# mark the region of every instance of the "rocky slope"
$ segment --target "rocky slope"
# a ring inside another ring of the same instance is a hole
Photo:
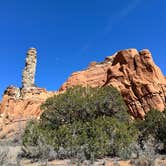
[[[143,118],[146,112],[153,108],[157,109],[162,111],[166,106],[166,79],[163,75],[160,69],[155,64],[152,58],[152,56],[149,50],[143,50],[139,52],[135,49],[129,49],[120,51],[111,56],[107,57],[104,62],[98,63],[93,62],[89,65],[88,69],[81,71],[73,73],[69,78],[62,86],[59,91],[64,91],[68,88],[77,85],[90,86],[94,87],[111,86],[116,87],[121,93],[129,109],[129,112],[135,117],[139,117]]]

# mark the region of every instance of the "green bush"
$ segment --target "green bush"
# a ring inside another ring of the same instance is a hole
[[[27,127],[23,136],[23,142],[25,146],[38,146],[38,139],[42,137],[46,143],[52,146],[56,152],[58,157],[62,159],[67,158],[75,158],[81,154],[82,157],[89,159],[103,157],[107,155],[120,156],[122,150],[126,148],[134,141],[136,141],[137,135],[137,130],[134,125],[131,124],[130,120],[130,116],[128,115],[126,106],[120,94],[116,89],[112,87],[92,88],[75,87],[69,89],[64,93],[53,97],[48,99],[41,107],[44,111],[39,122],[31,122]]]
[[[37,145],[38,140],[40,136],[40,128],[38,122],[36,120],[33,120],[29,121],[24,132],[22,139],[23,140],[23,144],[26,143],[28,143],[28,145],[33,146]]]
[[[136,125],[140,131],[140,136],[142,140],[143,141],[145,142],[149,140],[149,138],[153,138],[154,140],[154,147],[155,149],[155,145],[160,144],[158,143],[163,143],[164,147],[163,150],[166,149],[166,110],[165,110],[162,112],[161,112],[157,110],[151,110],[145,115],[145,119],[144,121],[140,121],[136,122]]]
[[[9,149],[5,147],[2,147],[1,145],[0,150],[0,165],[2,165],[2,166],[6,164],[8,162],[9,158],[8,157]]]
[[[120,94],[116,89],[112,87],[94,88],[87,88],[76,86],[78,87],[70,88],[63,94],[58,95],[48,99],[41,107],[44,111],[44,112],[41,117],[41,123],[44,127],[48,127],[53,129],[63,124],[70,124],[74,122],[74,121],[78,119],[84,121],[89,121],[98,117],[105,116],[112,116],[116,117],[121,120],[127,120],[129,115],[126,113],[127,109],[123,99]]]

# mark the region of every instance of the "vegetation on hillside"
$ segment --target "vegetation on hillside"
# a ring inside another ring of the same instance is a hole
[[[68,158],[76,158],[82,160],[100,158],[107,156],[115,156],[127,159],[127,158],[138,157],[149,149],[149,141],[153,142],[151,147],[153,147],[154,153],[165,153],[164,149],[166,146],[166,110],[162,113],[156,110],[153,110],[147,113],[145,117],[145,121],[137,120],[133,122],[130,116],[127,112],[127,108],[119,92],[114,87],[90,88],[91,87],[86,88],[77,86],[73,88],[68,89],[65,93],[49,98],[41,107],[44,111],[39,121],[31,121],[26,128],[23,137],[23,144],[26,150],[26,156],[33,158],[48,157],[52,150],[55,152],[57,158],[63,159]],[[37,147],[38,149],[35,154],[31,151],[29,147]],[[41,149],[45,146],[45,150]]]

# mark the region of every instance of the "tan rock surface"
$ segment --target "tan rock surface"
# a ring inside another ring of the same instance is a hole
[[[35,75],[36,71],[37,57],[37,52],[35,48],[30,48],[27,53],[26,58],[25,67],[23,71],[22,78],[22,84],[23,88],[32,87],[34,87],[35,83]]]
[[[131,114],[135,117],[139,117],[143,118],[146,112],[153,108],[157,109],[162,111],[166,106],[166,79],[163,75],[160,69],[155,64],[153,61],[152,56],[149,50],[143,50],[139,52],[135,49],[128,49],[126,50],[120,51],[116,53],[112,56],[106,57],[105,61],[101,63],[94,63],[90,65],[88,69],[81,71],[73,73],[68,79],[62,86],[59,91],[63,91],[70,87],[78,85],[97,87],[108,86],[113,86],[117,88],[121,93],[128,107]]]
[[[49,92],[44,89],[40,88],[33,88],[25,89],[19,90],[21,89],[11,86],[7,88],[3,96],[3,98],[0,107],[0,129],[1,127],[0,133],[0,137],[2,137],[6,134],[14,133],[13,131],[17,130],[19,126],[17,126],[21,123],[23,126],[21,127],[24,127],[26,121],[27,121],[32,118],[39,118],[42,112],[40,108],[40,106],[47,98],[52,96],[56,94],[55,92]],[[9,131],[13,130],[12,131],[12,132]]]

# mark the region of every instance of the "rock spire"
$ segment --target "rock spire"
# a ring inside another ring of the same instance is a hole
[[[36,56],[37,52],[35,48],[30,48],[27,53],[25,68],[24,68],[22,76],[22,88],[30,88],[35,86],[35,75],[36,71],[37,55]]]

